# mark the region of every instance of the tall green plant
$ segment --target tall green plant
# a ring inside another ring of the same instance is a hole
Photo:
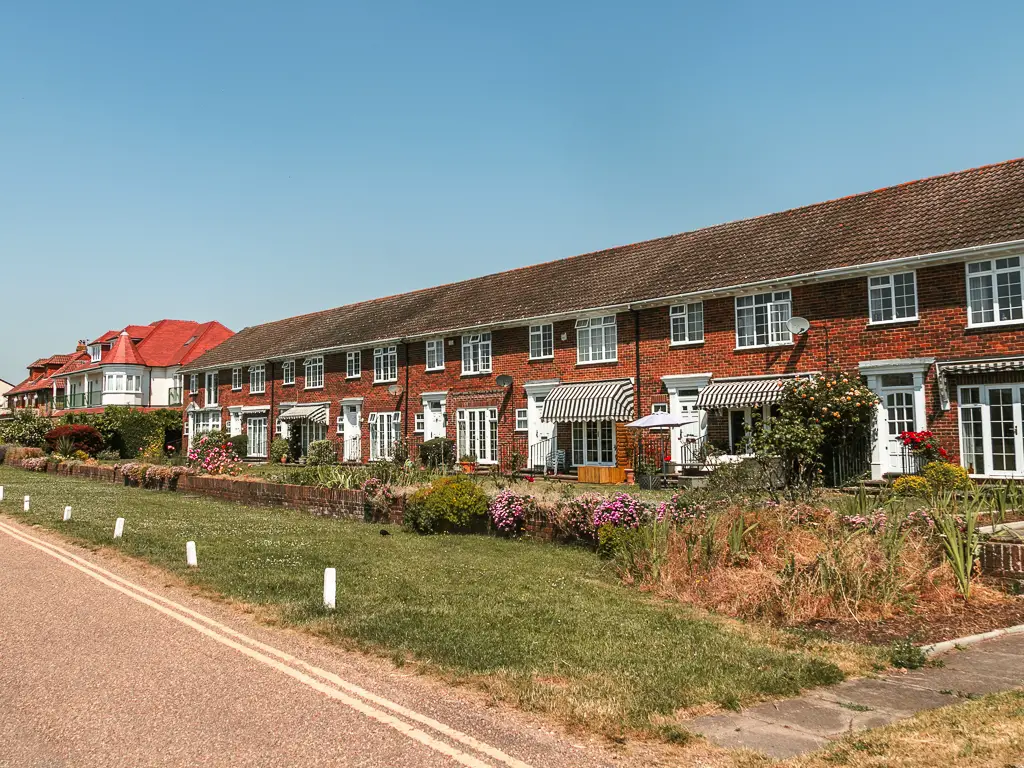
[[[933,511],[933,519],[941,540],[945,557],[953,572],[958,589],[966,601],[970,600],[972,584],[979,543],[977,528],[980,504],[976,499],[969,499],[963,504],[960,515],[956,514],[957,504],[954,492],[950,492]]]

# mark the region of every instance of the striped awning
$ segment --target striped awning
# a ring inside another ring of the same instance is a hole
[[[783,378],[764,378],[715,382],[701,389],[697,397],[696,408],[707,410],[729,408],[755,407],[777,402],[782,396],[784,383],[791,379]]]
[[[315,404],[311,405],[297,405],[290,408],[279,416],[282,421],[298,421],[307,419],[311,422],[325,424],[327,423],[327,406],[322,404]]]
[[[551,390],[543,405],[542,421],[559,423],[595,421],[610,421],[621,422],[632,421],[634,417],[634,408],[633,385],[629,379],[621,380],[560,385]]]
[[[1024,357],[1005,357],[1001,358],[964,360],[954,360],[935,363],[940,404],[942,410],[950,410],[951,406],[948,391],[949,387],[947,377],[968,375],[989,374],[1018,371],[1024,371]]]

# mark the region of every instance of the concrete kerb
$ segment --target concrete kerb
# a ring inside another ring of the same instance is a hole
[[[932,644],[919,647],[926,656],[936,655],[959,648],[967,647],[984,641],[1008,635],[1024,633],[1024,624],[1004,628]]]

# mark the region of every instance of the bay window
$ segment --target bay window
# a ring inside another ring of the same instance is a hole
[[[426,370],[430,371],[439,370],[443,370],[445,366],[444,355],[444,339],[435,339],[426,341]]]
[[[467,455],[474,456],[479,463],[492,464],[498,462],[498,408],[477,408],[475,409],[458,409],[457,414],[457,449],[459,458]]]
[[[317,356],[304,360],[305,389],[323,388],[324,384],[324,356]],[[294,361],[291,361],[293,369],[293,381],[294,379]]]
[[[393,382],[397,381],[398,376],[397,355],[397,346],[391,346],[387,347],[379,347],[374,349],[374,383],[380,383]]]
[[[572,462],[574,466],[587,466],[592,465],[615,466],[615,436],[614,423],[610,421],[593,421],[589,422],[572,422]]]
[[[265,364],[252,365],[249,369],[249,378],[250,394],[265,393],[266,377]]]
[[[529,328],[529,359],[544,359],[553,357],[553,324],[545,324],[531,325]]]
[[[682,344],[703,342],[704,336],[703,303],[699,301],[670,307],[670,327],[672,344]]]
[[[917,313],[916,280],[914,271],[896,274],[869,277],[869,304],[870,320],[873,324],[916,319]]]
[[[389,460],[393,458],[395,447],[401,440],[401,411],[393,412],[371,412],[368,416],[370,431],[370,461]]]
[[[105,373],[103,383],[103,392],[108,393],[141,393],[141,384],[142,376],[133,374],[126,374],[122,372]]]
[[[970,326],[1016,322],[1024,320],[1024,304],[1022,304],[1022,271],[1021,256],[975,262],[967,264],[969,322]]]
[[[492,337],[490,332],[462,336],[462,375],[492,372],[491,347]]]
[[[788,344],[792,343],[792,336],[787,326],[787,322],[791,316],[791,294],[789,290],[737,297],[735,302],[737,348]]]
[[[617,360],[617,326],[615,314],[603,317],[585,318],[576,320],[577,338],[577,363],[607,362]]]

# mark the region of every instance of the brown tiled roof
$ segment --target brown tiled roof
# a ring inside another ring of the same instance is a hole
[[[1024,160],[1020,159],[917,181],[795,209],[550,262],[246,328],[187,366],[194,370],[315,350],[601,307],[698,292],[981,245],[1024,239]]]

